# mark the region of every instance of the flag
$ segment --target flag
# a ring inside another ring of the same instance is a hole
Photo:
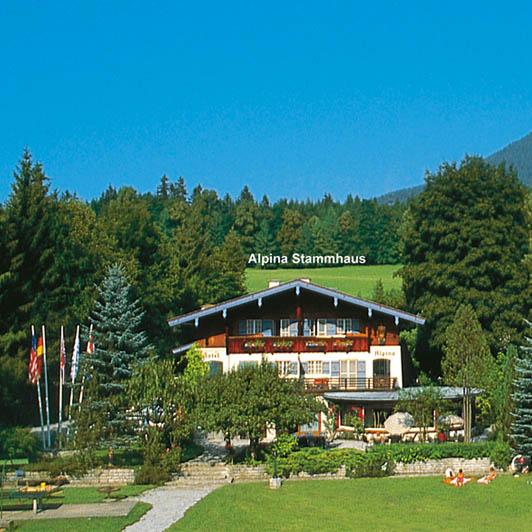
[[[39,377],[39,370],[37,358],[37,340],[33,330],[32,333],[32,340],[31,344],[29,364],[28,373],[29,380],[32,384],[36,384]]]
[[[65,381],[65,373],[66,353],[64,337],[64,330],[62,326],[61,328],[60,353],[60,383],[64,383]]]
[[[37,367],[37,377],[39,380],[42,372],[43,362],[44,351],[43,338],[41,334],[38,339],[36,351]]]
[[[92,323],[90,326],[88,342],[87,341],[86,353],[89,354],[94,354],[95,350],[93,335],[92,333],[93,327]]]
[[[73,351],[72,357],[71,372],[71,381],[74,382],[76,378],[78,371],[80,351],[79,327],[79,325],[76,332],[76,336]]]

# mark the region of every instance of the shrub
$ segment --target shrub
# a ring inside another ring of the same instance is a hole
[[[147,484],[151,484],[156,485],[161,484],[169,480],[170,476],[168,470],[161,464],[149,464],[147,463],[142,465],[140,469],[136,471],[135,476],[135,483],[142,485]]]
[[[346,472],[348,477],[381,477],[393,474],[394,468],[394,464],[392,460],[388,460],[374,453],[369,452],[361,455],[358,459],[353,460],[349,468],[346,467],[347,471]]]
[[[285,477],[303,472],[314,474],[332,473],[337,471],[340,466],[345,465],[348,476],[354,477],[365,476],[384,476],[392,474],[396,462],[410,463],[418,461],[425,461],[430,459],[457,458],[471,459],[475,458],[490,457],[497,465],[509,459],[509,447],[503,443],[496,446],[493,442],[483,442],[467,444],[450,443],[440,444],[405,444],[375,445],[365,452],[354,449],[338,449],[326,450],[318,448],[306,448],[294,452],[277,460],[278,473]],[[267,467],[270,475],[273,471],[273,463],[270,457]]]
[[[298,448],[298,441],[296,436],[289,434],[283,433],[278,435],[274,443],[271,448],[272,454],[276,454],[278,458],[286,457],[293,452]]]
[[[0,456],[7,458],[26,458],[31,459],[36,457],[39,452],[39,443],[37,438],[31,432],[29,428],[15,427],[6,428],[0,429]]]
[[[501,439],[498,439],[493,445],[491,452],[490,457],[495,466],[504,469],[510,464],[512,456],[512,450],[509,444]]]
[[[180,447],[173,447],[175,448],[169,449],[163,454],[162,459],[162,464],[165,469],[168,473],[174,473],[180,471],[181,457],[182,453]]]

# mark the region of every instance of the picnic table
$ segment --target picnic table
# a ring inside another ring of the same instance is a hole
[[[38,486],[34,487],[30,486],[26,486],[16,490],[7,491],[7,499],[14,500],[28,499],[32,500],[32,508],[34,513],[37,513],[41,504],[43,499],[48,497],[62,488],[59,486],[46,485],[44,486]],[[3,492],[1,496],[4,496]]]

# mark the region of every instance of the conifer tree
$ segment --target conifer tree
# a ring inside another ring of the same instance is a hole
[[[132,428],[127,414],[128,404],[126,388],[135,366],[146,358],[150,349],[145,333],[139,330],[143,314],[137,301],[131,301],[130,294],[131,287],[128,282],[122,267],[115,264],[109,268],[106,276],[97,289],[98,295],[91,318],[95,348],[95,353],[84,357],[85,378],[89,381],[87,385],[88,398],[80,405],[80,416],[78,420],[82,426],[85,417],[93,419],[96,411],[99,417],[99,441],[106,444],[119,445],[127,442]]]
[[[532,337],[526,337],[527,345],[521,348],[516,362],[513,400],[515,404],[514,418],[512,426],[512,436],[515,443],[516,450],[528,457],[532,457]],[[532,324],[527,321],[530,330]]]

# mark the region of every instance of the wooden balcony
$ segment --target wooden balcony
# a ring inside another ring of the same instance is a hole
[[[305,377],[303,380],[305,386],[305,390],[311,392],[342,391],[356,391],[379,390],[393,390],[397,384],[397,379],[394,377],[375,377],[371,378],[341,377],[335,377],[313,378]]]
[[[369,342],[367,336],[360,335],[351,337],[308,337],[304,336],[288,337],[266,336],[257,337],[243,336],[235,336],[227,338],[227,350],[228,354],[248,353],[305,353],[318,352],[322,353],[335,352],[365,352],[369,351]]]

